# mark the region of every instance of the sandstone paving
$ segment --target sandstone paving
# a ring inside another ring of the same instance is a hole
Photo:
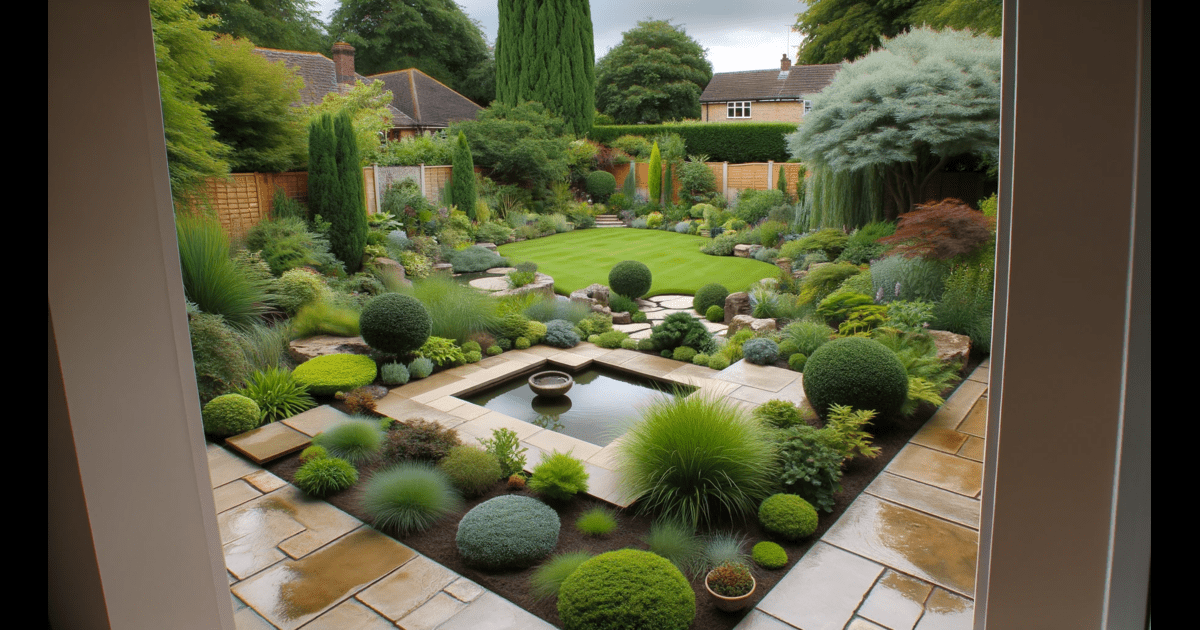
[[[389,620],[355,599],[348,599],[320,616],[308,624],[304,626],[304,630],[395,630],[395,625]],[[239,625],[238,630],[243,630]]]
[[[239,479],[214,489],[213,493],[217,513],[220,513],[249,501],[262,495],[263,493],[245,481]]]
[[[255,472],[261,469],[232,453],[218,444],[209,443],[207,447],[207,457],[212,488],[216,488]]]
[[[418,608],[457,578],[457,574],[437,563],[421,556],[417,556],[369,587],[357,594],[357,598],[372,609],[393,621],[399,620]]]
[[[256,463],[261,464],[303,449],[311,443],[311,437],[282,423],[275,422],[227,439],[226,444],[236,451],[243,454]]]
[[[435,422],[447,427],[452,428],[463,422],[462,417],[441,411],[400,396],[394,396],[394,392],[377,401],[376,411],[391,418],[402,421],[414,418],[421,418],[428,421]]]
[[[534,445],[543,451],[556,451],[564,453],[570,453],[578,459],[585,461],[600,452],[602,447],[576,438],[551,431],[544,430],[525,438],[524,442]]]
[[[553,630],[553,626],[541,619],[493,593],[487,591],[461,611],[439,626],[437,630]]]
[[[977,530],[979,527],[981,504],[979,500],[919,482],[884,471],[878,475],[864,491],[877,497]]]
[[[973,620],[974,606],[972,601],[936,587],[927,602],[924,615],[916,626],[916,630],[970,630],[973,626]]]
[[[555,365],[546,367],[552,367],[556,368],[561,367],[573,371],[583,368],[589,365],[593,362],[593,358],[582,353],[560,352],[550,356],[549,361]]]
[[[743,359],[723,370],[712,378],[742,385],[749,385],[759,389],[775,392],[782,390],[786,386],[798,381],[800,373],[775,367],[754,365]]]
[[[443,592],[439,592],[409,614],[398,620],[397,625],[404,630],[434,630],[467,607],[469,605]]]
[[[986,434],[986,422],[988,402],[988,398],[986,395],[980,397],[971,408],[957,429],[962,432],[982,439]]]
[[[349,418],[348,415],[328,405],[321,405],[317,407],[301,413],[279,422],[295,429],[300,432],[312,437],[326,430],[330,427]]]
[[[962,457],[982,463],[984,454],[984,440],[974,436],[970,436],[960,449],[957,454]]]
[[[277,630],[274,626],[261,617],[259,614],[236,597],[231,596],[233,602],[233,606],[235,626],[236,630]]]
[[[875,622],[891,630],[912,630],[924,611],[924,604],[933,588],[931,584],[888,569],[876,583],[857,612],[859,616]]]
[[[894,630],[880,625],[861,617],[854,617],[846,627],[846,630]]]
[[[973,596],[978,538],[978,531],[863,493],[822,537],[823,542],[969,597]]]
[[[345,600],[364,587],[415,557],[415,552],[385,535],[364,527],[301,559],[281,562],[233,586],[233,592],[268,621],[284,630],[298,628]]]
[[[514,431],[519,439],[524,440],[544,429],[530,423],[522,421],[494,411],[489,412],[458,426],[457,431],[466,431],[478,437],[490,439],[494,430],[504,428]]]
[[[737,626],[737,630],[795,630],[795,627],[786,623],[759,610],[756,609],[749,612]]]
[[[866,593],[885,569],[882,565],[821,541],[813,545],[805,555],[758,605],[758,610],[798,628],[806,630],[843,630]]]
[[[271,492],[287,484],[287,482],[268,471],[260,469],[242,478],[249,483],[262,493],[266,493]]]
[[[223,553],[227,570],[237,579],[244,579],[278,562],[287,556],[277,547],[284,540],[304,531],[304,525],[295,518],[285,506],[275,501],[261,498],[219,514],[217,518],[220,535],[223,545]]]
[[[630,361],[643,355],[639,352],[623,349],[614,349],[594,359],[596,363],[609,366],[619,366],[626,362]]]
[[[925,426],[914,435],[910,442],[933,449],[952,454],[957,453],[970,436],[955,430],[932,426]]]
[[[452,583],[446,586],[444,590],[450,595],[463,602],[471,602],[485,592],[483,588],[474,582],[464,577],[460,577]]]
[[[910,443],[903,448],[888,465],[886,470],[892,473],[970,497],[977,497],[982,489],[982,467],[981,462],[969,460],[950,454]]]

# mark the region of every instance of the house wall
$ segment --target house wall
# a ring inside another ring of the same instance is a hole
[[[702,103],[703,110],[701,120],[708,122],[728,122],[732,121],[751,122],[799,122],[803,116],[803,104],[799,102],[764,102],[754,101],[751,105],[751,117],[731,119],[727,117],[728,111],[727,103]]]

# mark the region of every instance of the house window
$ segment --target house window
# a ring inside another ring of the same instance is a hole
[[[728,102],[727,117],[730,118],[751,118],[751,107],[749,101],[741,101],[739,102]]]
[[[803,112],[805,116],[810,113],[812,109],[812,104],[811,100],[803,100]]]

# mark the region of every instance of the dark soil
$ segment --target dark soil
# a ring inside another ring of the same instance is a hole
[[[821,512],[817,531],[803,542],[793,543],[773,538],[761,531],[755,519],[716,526],[709,531],[730,532],[744,537],[746,554],[757,541],[772,540],[782,545],[789,557],[788,566],[777,570],[768,570],[752,565],[757,585],[749,606],[741,612],[728,613],[717,610],[705,588],[704,575],[688,576],[696,593],[697,609],[693,630],[728,630],[737,624],[775,585],[842,514],[936,410],[925,403],[912,418],[896,418],[867,427],[875,436],[874,445],[881,448],[880,456],[872,459],[855,458],[846,463],[841,490],[831,513]],[[505,572],[485,572],[464,564],[457,551],[455,540],[457,527],[448,525],[459,521],[465,513],[483,501],[510,492],[499,482],[491,492],[465,503],[462,511],[425,532],[393,536],[399,541],[455,572],[472,580],[560,628],[556,599],[537,600],[530,593],[530,579],[533,569]],[[582,497],[565,504],[550,504],[560,515],[562,526],[556,553],[584,550],[597,554],[624,548],[648,549],[643,541],[653,520],[652,516],[638,514],[636,505],[617,512],[618,530],[600,539],[576,532],[574,523],[583,512],[595,506],[613,507],[590,497]],[[371,521],[359,504],[358,486],[326,498],[328,502],[365,522]],[[297,454],[270,463],[267,467],[271,472],[291,482],[299,465]],[[369,478],[373,467],[360,467],[360,479]],[[982,360],[976,357],[962,373],[969,374]],[[520,494],[533,495],[525,489]]]

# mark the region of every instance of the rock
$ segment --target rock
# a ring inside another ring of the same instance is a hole
[[[738,244],[734,246],[733,255],[736,257],[748,258],[752,256],[752,252],[751,248],[755,245],[745,244]]]
[[[355,354],[366,355],[370,354],[370,349],[361,336],[357,337],[341,337],[329,335],[322,335],[293,341],[289,343],[289,355],[298,365],[314,357],[335,354]]]
[[[476,243],[475,246],[484,248],[489,250],[493,252],[497,252],[497,245],[493,243]]]
[[[623,325],[632,323],[630,313],[626,312],[621,312],[619,313],[612,313],[612,323],[615,325],[619,324]]]
[[[933,337],[937,350],[938,361],[946,362],[953,361],[959,363],[960,367],[968,364],[971,345],[971,341],[968,336],[937,330],[928,330],[928,334]]]
[[[553,290],[554,280],[553,278],[543,273],[537,272],[533,282],[522,287],[502,290],[490,294],[496,297],[500,297],[530,293],[541,294],[547,298],[551,299],[555,298],[555,294]]]
[[[724,308],[724,323],[729,324],[736,315],[748,315],[752,312],[748,293],[744,292],[730,293],[726,298]]]
[[[410,285],[412,283],[406,279],[404,267],[398,262],[391,258],[374,258],[374,263],[382,275],[389,278],[395,282],[406,285]]]
[[[453,266],[448,263],[435,263],[433,266],[433,273],[443,273],[447,275],[452,275],[453,271]]]
[[[730,336],[742,329],[749,329],[755,332],[773,331],[776,330],[776,324],[774,319],[756,319],[749,315],[736,315],[730,321],[726,332],[726,336]]]
[[[785,273],[792,274],[792,258],[780,257],[775,260],[775,265]]]
[[[607,286],[598,283],[594,283],[587,287],[574,291],[570,296],[571,302],[586,303],[593,303],[608,307],[610,291]]]

